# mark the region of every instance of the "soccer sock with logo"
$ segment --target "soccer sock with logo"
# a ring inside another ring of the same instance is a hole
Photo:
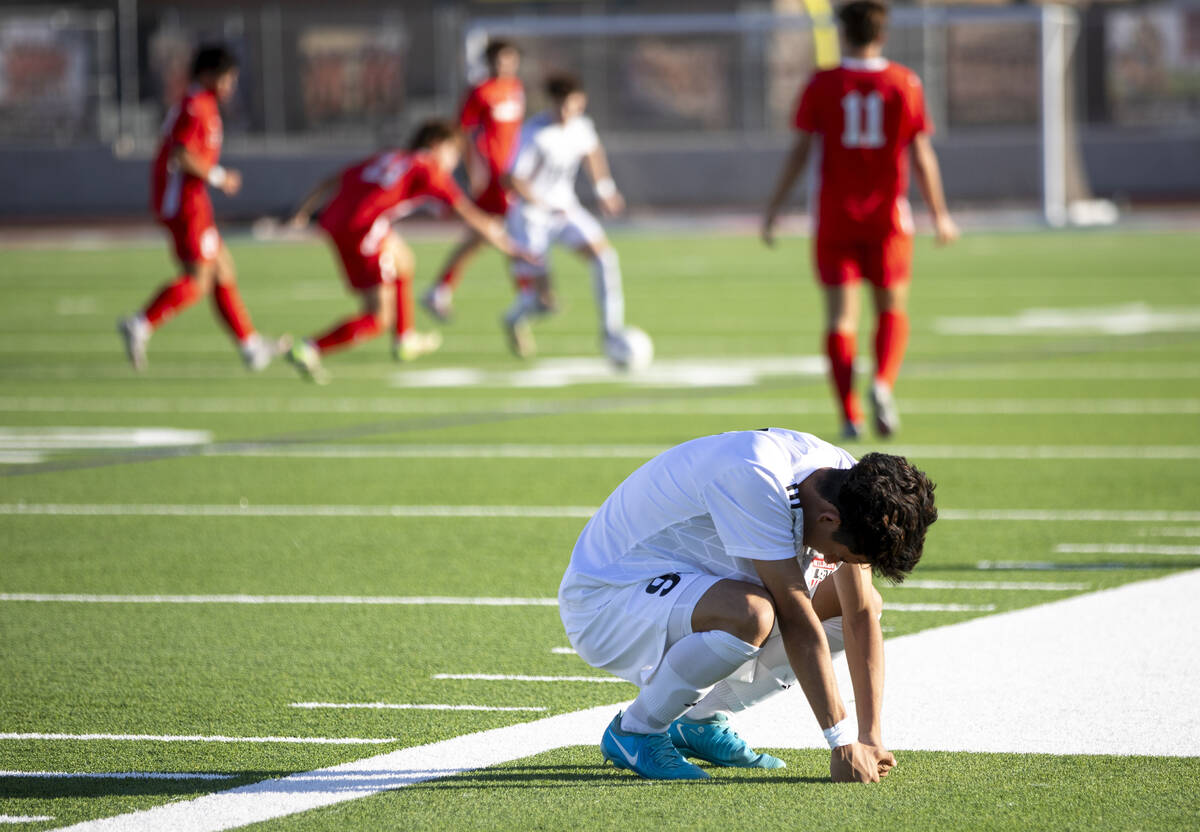
[[[313,339],[314,346],[323,354],[350,344],[369,339],[378,335],[382,327],[379,318],[371,313],[366,313],[356,317],[347,319],[319,337]]]
[[[714,630],[687,635],[668,649],[656,673],[625,712],[621,722],[622,730],[637,733],[664,733],[671,723],[699,701],[709,687],[728,676],[759,653],[760,648],[743,641],[724,631]]]
[[[408,275],[402,275],[395,280],[395,315],[394,334],[396,339],[400,339],[412,328],[415,317],[411,280]]]
[[[898,310],[887,310],[879,315],[875,337],[876,379],[886,382],[890,386],[894,386],[903,360],[909,334],[909,320],[906,312]]]
[[[592,259],[593,283],[602,332],[606,337],[614,335],[620,330],[624,323],[624,304],[622,280],[619,259],[615,251],[606,247],[598,256]]]
[[[185,274],[163,287],[142,313],[151,330],[155,329],[178,312],[196,302],[201,295],[200,285],[190,276]]]
[[[856,334],[836,331],[827,333],[826,342],[826,351],[830,361],[831,377],[845,420],[857,424],[862,423],[862,411],[853,388],[853,368],[856,346]]]
[[[692,708],[684,715],[692,720],[704,720],[722,712],[729,713],[742,711],[771,697],[794,685],[797,681],[786,654],[782,637],[776,632],[767,641],[756,658],[749,679],[728,677],[720,681]],[[845,648],[842,632],[842,618],[838,616],[822,622],[831,653],[835,657]]]
[[[235,284],[224,285],[218,284],[214,287],[213,300],[219,315],[229,330],[240,342],[244,341],[255,332],[248,313],[241,299],[239,290]]]

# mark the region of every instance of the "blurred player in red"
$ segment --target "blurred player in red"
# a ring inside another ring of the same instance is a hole
[[[509,205],[509,195],[503,182],[514,155],[525,111],[524,89],[517,75],[520,62],[520,51],[508,41],[492,40],[484,52],[490,76],[470,91],[461,111],[460,124],[470,139],[466,163],[475,194],[475,204],[489,214],[504,218]],[[422,297],[422,305],[437,319],[444,322],[451,317],[453,294],[462,269],[483,242],[483,238],[471,229],[450,254],[438,279]]]
[[[951,243],[960,233],[947,210],[938,163],[929,138],[933,128],[926,113],[921,82],[911,70],[882,58],[888,13],[887,6],[877,0],[853,0],[839,10],[844,58],[839,67],[815,73],[800,97],[794,123],[797,135],[764,215],[761,236],[773,246],[776,217],[796,180],[802,173],[815,143],[820,155],[818,201],[814,207],[816,272],[826,298],[827,325],[826,348],[830,359],[832,380],[844,417],[843,437],[856,438],[862,435],[863,414],[852,384],[859,308],[857,285],[864,278],[872,284],[877,318],[875,338],[876,371],[870,391],[876,429],[881,436],[891,436],[900,426],[893,390],[907,343],[909,324],[906,308],[911,275],[913,223],[907,196],[910,151],[921,193],[932,214],[938,245]]]
[[[160,290],[141,313],[120,320],[118,327],[135,370],[146,366],[146,348],[152,333],[170,318],[212,290],[217,313],[238,342],[241,357],[251,370],[261,370],[290,345],[290,339],[267,339],[257,334],[239,295],[233,261],[214,224],[214,212],[206,187],[212,186],[231,196],[241,191],[241,173],[218,165],[222,139],[222,124],[218,104],[229,101],[237,88],[238,70],[235,57],[223,46],[206,46],[195,54],[191,75],[192,83],[179,103],[170,111],[164,124],[163,138],[152,168],[152,209],[157,219],[169,232],[183,273]]]
[[[348,284],[362,299],[362,311],[321,335],[296,343],[287,357],[306,377],[323,384],[328,378],[320,360],[323,354],[376,336],[389,326],[394,326],[393,354],[397,360],[409,361],[439,348],[441,335],[415,331],[411,279],[415,263],[411,250],[391,228],[392,223],[410,214],[431,198],[450,207],[472,230],[510,256],[517,253],[503,229],[501,221],[479,210],[460,190],[451,176],[461,156],[461,137],[453,123],[434,120],[421,125],[406,150],[385,151],[367,159],[321,182],[305,199],[290,223],[295,227],[306,225],[314,211],[332,195],[320,216],[319,225],[328,236],[341,261]]]

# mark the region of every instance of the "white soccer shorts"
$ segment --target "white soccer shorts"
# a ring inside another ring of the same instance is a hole
[[[550,212],[543,209],[515,204],[506,214],[506,228],[509,235],[519,247],[542,260],[542,265],[533,265],[520,260],[513,260],[512,270],[515,277],[536,277],[546,274],[548,270],[546,259],[551,245],[556,243],[575,249],[600,242],[605,238],[602,226],[590,213],[580,206],[575,206],[566,210]]]

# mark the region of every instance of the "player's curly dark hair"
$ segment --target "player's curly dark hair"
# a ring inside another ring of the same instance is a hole
[[[220,76],[238,67],[237,57],[225,46],[218,44],[209,44],[200,47],[194,54],[191,70],[191,77],[195,79],[202,75],[211,73],[216,76]]]
[[[936,521],[938,515],[934,500],[934,485],[925,474],[907,461],[904,457],[880,453],[868,453],[855,466],[847,470],[831,470],[817,485],[817,492],[838,509],[841,520],[833,539],[869,561],[873,571],[896,583],[902,582],[921,558],[927,527]]]
[[[443,119],[430,119],[421,123],[411,137],[407,148],[412,151],[429,149],[442,142],[449,140],[459,140],[460,132],[455,122]]]
[[[547,78],[545,82],[545,90],[548,96],[554,100],[560,102],[564,100],[573,93],[583,91],[582,83],[578,77],[569,73],[558,73]]]

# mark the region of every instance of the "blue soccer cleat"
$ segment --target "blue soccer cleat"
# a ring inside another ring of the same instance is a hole
[[[676,719],[669,727],[668,734],[677,750],[684,756],[698,758],[719,766],[772,769],[787,767],[785,762],[769,754],[755,752],[729,725],[727,716],[719,713],[705,720]]]
[[[600,745],[603,758],[619,768],[631,771],[647,779],[664,780],[699,780],[708,779],[709,775],[699,767],[685,760],[673,744],[667,734],[642,734],[623,731],[620,727],[622,712],[618,712],[604,733]]]

